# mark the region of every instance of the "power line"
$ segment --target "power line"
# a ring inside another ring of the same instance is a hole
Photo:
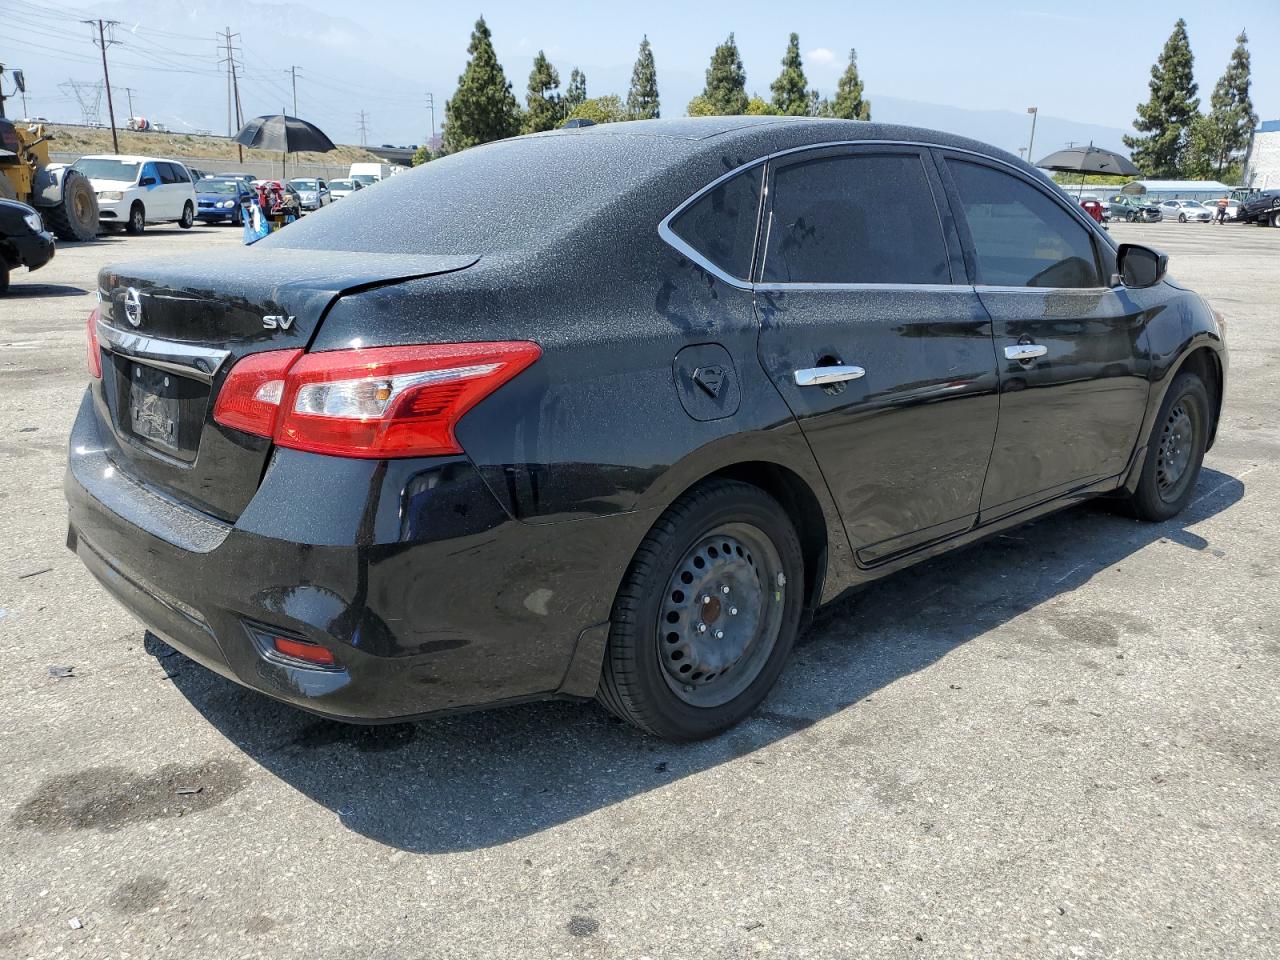
[[[300,68],[296,65],[291,65],[284,71],[290,74],[292,83],[292,88],[293,116],[298,116],[297,97],[297,82],[296,71]]]
[[[96,24],[98,33],[95,44],[101,50],[104,84],[106,90],[114,153],[120,154],[107,60],[107,48],[116,42],[114,38],[114,28],[119,21],[105,21],[100,18],[96,20],[87,20],[81,21],[92,26]],[[107,38],[107,27],[111,28],[112,38]]]

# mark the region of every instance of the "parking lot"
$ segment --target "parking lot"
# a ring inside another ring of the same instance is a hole
[[[117,260],[191,253],[241,242],[235,228],[158,229],[62,248],[39,273],[17,272],[0,317],[0,648],[11,661],[0,674],[0,957],[383,958],[542,957],[1273,957],[1280,953],[1280,345],[1280,229],[1169,223],[1111,226],[1115,238],[1149,243],[1171,254],[1170,272],[1226,313],[1232,357],[1222,424],[1191,508],[1172,522],[1143,525],[1099,504],[1072,510],[898,575],[831,611],[811,632],[764,708],[732,733],[699,745],[672,747],[615,722],[595,705],[540,704],[411,724],[361,729],[323,721],[238,688],[147,636],[64,548],[63,447],[85,381],[84,328],[99,266]]]

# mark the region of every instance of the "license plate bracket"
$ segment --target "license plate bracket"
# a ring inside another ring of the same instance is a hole
[[[129,363],[129,423],[131,431],[140,439],[166,452],[176,455],[182,454],[180,431],[181,412],[180,407],[181,388],[178,381],[183,379],[174,374],[139,363]]]

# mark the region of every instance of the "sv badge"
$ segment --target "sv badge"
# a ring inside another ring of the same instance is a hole
[[[262,318],[263,328],[270,330],[278,329],[286,331],[290,329],[296,318],[291,315],[267,315]]]

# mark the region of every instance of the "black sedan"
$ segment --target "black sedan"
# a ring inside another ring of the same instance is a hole
[[[39,211],[24,203],[14,200],[0,198],[0,296],[9,290],[11,270],[24,266],[33,271],[47,264],[54,256],[56,247],[53,234],[46,229]]]
[[[310,711],[369,722],[539,698],[592,698],[648,732],[677,740],[710,736],[744,718],[765,698],[814,609],[863,583],[1096,495],[1124,497],[1145,520],[1164,521],[1186,507],[1217,425],[1227,364],[1221,320],[1199,295],[1165,278],[1166,257],[1144,246],[1119,245],[1054,184],[1018,158],[961,137],[891,125],[825,120],[729,117],[604,124],[495,142],[421,166],[230,255],[120,264],[100,272],[101,308],[88,323],[90,380],[70,438],[68,543],[111,593],[163,638],[223,676]]]

